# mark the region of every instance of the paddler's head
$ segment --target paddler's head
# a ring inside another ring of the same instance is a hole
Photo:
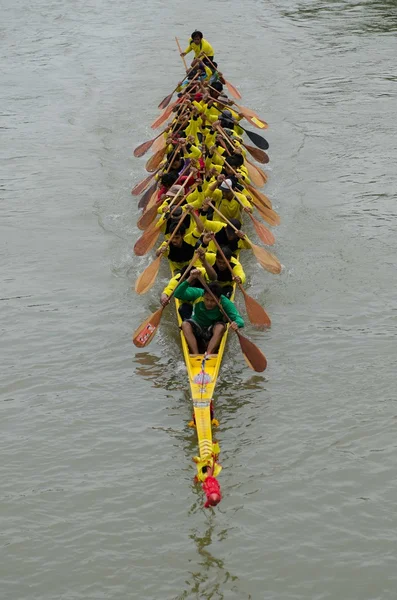
[[[222,191],[223,198],[229,200],[233,199],[233,192],[231,188],[233,183],[231,179],[225,179],[221,184],[219,189]]]
[[[175,247],[182,247],[186,230],[186,226],[182,223],[169,244]],[[178,221],[175,221],[171,223],[170,228],[170,235],[174,232],[178,225]]]
[[[217,302],[208,291],[205,291],[203,298],[203,302],[207,310],[211,310],[217,306]],[[213,295],[218,299],[222,296],[222,289],[218,282],[211,282],[208,286]]]
[[[178,175],[174,172],[168,172],[170,173],[166,173],[161,176],[161,184],[168,189],[169,188],[174,184],[178,177]]]
[[[199,45],[201,42],[203,38],[203,35],[201,31],[199,31],[195,30],[191,35],[191,38],[194,44]]]
[[[235,230],[231,226],[232,225],[238,230],[242,229],[241,228],[241,222],[237,219],[233,218],[229,219],[231,225],[228,224],[227,225],[225,229],[226,233],[226,235],[229,241],[234,241],[238,236],[237,237]]]
[[[228,264],[226,263],[230,263],[233,253],[231,249],[226,246],[220,249],[223,251],[220,254],[219,250],[216,255],[216,265],[220,271],[224,271],[228,269]],[[222,253],[223,253],[224,256],[222,256]]]
[[[174,198],[178,193],[178,198],[182,198],[183,194],[181,193],[183,192],[179,193],[182,189],[182,185],[179,185],[175,184],[170,187],[166,193],[166,197]]]
[[[210,87],[210,96],[215,99],[217,99],[223,90],[223,86],[221,82],[219,81],[215,81],[217,82],[213,82]]]

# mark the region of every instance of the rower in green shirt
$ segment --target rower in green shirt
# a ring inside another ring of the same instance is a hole
[[[207,355],[215,353],[219,346],[224,332],[226,328],[226,324],[223,319],[223,314],[213,298],[206,290],[189,286],[193,280],[202,274],[198,269],[193,269],[188,279],[179,285],[174,294],[175,297],[181,300],[189,302],[193,302],[193,313],[191,318],[183,321],[181,327],[186,339],[191,354],[199,354],[199,346],[204,346]],[[208,286],[214,296],[219,299],[221,305],[225,312],[232,321],[230,326],[234,331],[244,326],[244,322],[233,302],[223,295],[221,286],[216,282],[212,282]]]

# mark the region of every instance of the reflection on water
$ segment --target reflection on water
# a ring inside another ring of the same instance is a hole
[[[238,577],[229,572],[226,567],[223,560],[214,556],[209,550],[210,546],[217,542],[222,542],[228,538],[228,531],[225,529],[218,531],[212,514],[209,518],[208,527],[202,535],[196,528],[188,537],[195,543],[198,555],[198,559],[195,570],[189,573],[190,577],[188,583],[189,587],[174,600],[182,600],[188,598],[193,598],[209,600],[222,600],[229,596],[230,591],[237,593],[236,597],[243,598],[237,585]],[[244,597],[248,600],[252,597],[249,595]]]
[[[378,33],[391,33],[397,31],[397,5],[395,0],[357,0],[353,1],[327,0],[328,1],[306,2],[301,2],[295,8],[281,11],[284,16],[296,21],[315,19],[319,21],[324,21],[334,34],[334,30],[341,27],[357,34]]]

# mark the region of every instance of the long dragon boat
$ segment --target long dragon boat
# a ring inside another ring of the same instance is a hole
[[[222,467],[218,464],[219,446],[213,437],[213,427],[218,424],[214,416],[213,399],[224,353],[226,348],[230,327],[228,322],[216,354],[192,354],[181,328],[182,320],[179,310],[180,300],[174,298],[180,334],[181,347],[186,367],[192,402],[193,418],[191,425],[196,427],[199,453],[193,460],[196,464],[196,481],[201,483],[206,497],[205,507],[214,506],[221,500],[221,490],[217,479]],[[134,246],[135,254],[143,255],[155,245],[159,232],[159,221],[153,221],[158,211],[158,190],[152,179],[161,166],[166,150],[167,129],[153,139],[140,145],[134,152],[134,156],[142,156],[150,147],[155,152],[146,164],[146,169],[153,174],[132,189],[133,196],[140,194],[152,183],[151,187],[142,197],[139,204],[143,209],[143,214],[138,222],[145,231]],[[133,341],[136,346],[142,348],[148,345],[157,331],[163,311],[171,299],[173,292],[167,302],[145,320],[133,334]],[[241,348],[248,365],[257,371],[263,371],[266,367],[266,359],[259,349],[239,332],[237,333]],[[251,185],[248,185],[254,205],[262,217],[272,225],[278,225],[278,216],[272,209],[270,201]],[[238,285],[243,294],[249,319],[254,325],[269,326],[270,322],[265,310]],[[273,273],[280,273],[281,266],[276,257],[246,238],[259,263],[267,270]],[[194,62],[196,70],[200,72],[198,64],[202,65],[203,85],[210,85],[207,80],[216,73],[234,98],[240,99],[240,95],[236,88],[219,74],[213,62],[209,59],[204,63]],[[138,293],[145,293],[153,284],[159,268],[161,258],[160,254],[138,279],[135,288]],[[242,142],[242,146],[255,158],[263,163],[269,160],[263,160],[264,151],[260,149],[266,141],[257,134],[242,128],[251,141],[258,145],[259,149],[252,148]],[[168,121],[178,101],[170,104],[173,93],[177,90],[179,86],[158,105],[164,110],[151,126],[155,128]],[[246,118],[249,123],[262,130],[268,125],[252,110],[237,105],[240,111],[240,117]],[[261,186],[266,180],[266,175],[257,167],[246,160],[251,183]],[[275,242],[270,231],[250,215],[256,231],[263,242],[270,245]],[[188,160],[181,173],[185,175],[190,172]],[[186,73],[192,77],[194,66],[189,69],[185,63]],[[236,289],[235,281],[231,297],[233,300]],[[186,275],[182,275],[180,284]],[[201,152],[206,150],[204,144]]]

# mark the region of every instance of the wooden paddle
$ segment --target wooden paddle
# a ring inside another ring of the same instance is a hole
[[[160,234],[160,229],[156,225],[157,222],[153,222],[151,226],[148,227],[136,242],[133,249],[135,254],[138,256],[143,256],[153,248]]]
[[[140,199],[138,203],[138,208],[144,209],[147,205],[154,192],[157,188],[158,183],[156,180],[145,192]]]
[[[154,154],[150,157],[146,163],[145,168],[148,172],[152,172],[157,171],[162,161],[163,161],[166,150],[166,147],[159,149],[155,154]]]
[[[135,289],[136,293],[141,294],[145,294],[154,284],[159,270],[161,259],[165,253],[163,251],[141,274],[138,278],[135,285]],[[185,211],[179,220],[177,225],[164,246],[164,250],[169,247],[171,241],[178,231],[183,221],[187,215]]]
[[[161,114],[151,125],[151,129],[156,129],[168,119],[177,103],[179,102],[179,98],[178,100],[169,105]]]
[[[241,145],[259,162],[266,164],[269,162],[269,158],[267,154],[263,150],[246,145],[245,143],[241,141]],[[220,134],[224,137],[233,148],[235,148],[235,145],[232,139],[220,125],[215,127]],[[263,180],[263,176],[260,172],[258,176],[254,175],[256,181]],[[267,176],[266,179],[267,182]],[[258,183],[255,184],[258,185]]]
[[[160,166],[155,172],[151,174],[139,183],[131,190],[131,194],[134,195],[140,195],[149,185],[153,178],[160,169]]]
[[[255,165],[249,162],[249,161],[245,156],[245,165],[247,169],[249,178],[254,184],[255,185],[260,188],[264,186],[267,181],[258,170]]]
[[[263,307],[247,293],[241,283],[237,282],[236,283],[243,295],[245,303],[247,314],[251,323],[258,326],[262,326],[271,327],[271,321],[267,313]],[[216,246],[218,251],[222,257],[231,273],[233,276],[233,269],[231,265],[225,256],[220,246],[216,240],[215,235],[212,235],[213,242]]]
[[[251,109],[242,106],[233,101],[229,101],[229,103],[225,103],[221,101],[217,97],[216,102],[226,107],[229,107],[231,103],[235,105],[239,110],[240,116],[242,116],[254,126],[261,129],[265,129],[268,128],[268,124],[262,119]],[[206,86],[216,91],[211,85]]]
[[[230,93],[233,97],[237,99],[241,99],[242,97],[240,93],[235,86],[224,78],[227,87]],[[201,54],[206,57],[208,61],[212,66],[216,71],[216,68],[212,61],[211,61],[205,53]]]
[[[281,264],[275,255],[271,253],[257,245],[253,244],[246,234],[244,234],[245,238],[250,245],[257,260],[262,267],[269,272],[275,274],[279,274],[281,271]],[[209,206],[211,206],[216,213],[220,215],[225,222],[237,232],[237,228],[209,201]]]
[[[258,148],[255,148],[246,144],[243,144],[246,149],[251,155],[257,161],[263,164],[265,164],[269,163],[269,158],[268,154],[264,151]]]
[[[252,196],[256,196],[254,197],[265,206],[268,208],[272,209],[272,204],[269,198],[263,194],[258,190],[248,183],[246,186],[247,188],[250,192]]]
[[[247,338],[241,334],[239,330],[234,330],[238,337],[241,349],[248,365],[257,372],[263,372],[267,366],[267,361],[265,356],[257,346]],[[232,324],[232,321],[224,309],[218,298],[213,294],[202,276],[197,276],[206,291],[216,303],[218,307],[228,322]]]
[[[132,339],[133,342],[136,346],[141,348],[146,346],[150,343],[157,331],[164,310],[171,300],[176,290],[189,274],[189,270],[197,259],[196,251],[191,261],[179,280],[177,285],[170,295],[165,303],[151,315],[137,328],[133,334]]]
[[[184,55],[183,57],[183,52],[178,39],[175,35],[175,39],[179,50],[179,53],[184,64],[184,65],[186,72],[186,74],[189,70],[187,66],[187,65]]]
[[[159,203],[155,202],[148,210],[144,212],[142,216],[138,219],[137,225],[139,229],[144,230],[150,225],[155,218],[159,207]],[[174,204],[176,200],[181,194],[188,183],[190,179],[186,179],[181,188],[173,198],[169,205],[168,209]],[[187,196],[192,191],[188,190],[190,191],[182,197],[174,208],[172,212],[179,206],[180,206]],[[165,193],[165,197],[167,197],[167,193]]]
[[[158,138],[163,135],[164,132],[160,132],[157,136],[152,139],[141,144],[134,150],[133,155],[136,157],[140,157],[144,155]]]
[[[262,186],[263,185],[267,182],[268,178],[266,173],[259,167],[250,162],[246,157],[245,160],[248,171],[254,172],[258,173],[263,182]]]
[[[276,242],[273,234],[248,211],[246,211],[252,221],[257,234],[260,239],[267,245],[272,245]],[[226,180],[225,182],[229,189],[233,194],[234,198],[235,198],[244,210],[246,208],[241,199],[237,195],[231,186],[226,183]]]

